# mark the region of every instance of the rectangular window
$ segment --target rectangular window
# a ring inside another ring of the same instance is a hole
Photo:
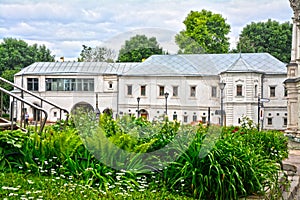
[[[267,123],[268,125],[272,125],[272,118],[267,118]]]
[[[184,123],[187,123],[188,121],[188,116],[184,116],[183,119]]]
[[[177,115],[175,111],[173,115],[173,120],[177,120]]]
[[[27,78],[27,90],[32,91],[38,91],[39,89],[38,78]]]
[[[242,89],[242,85],[237,85],[236,88],[236,96],[242,96],[243,94]]]
[[[61,78],[46,78],[46,91],[94,91],[94,79],[77,79],[65,78],[67,79]]]
[[[141,96],[146,96],[146,86],[145,85],[140,87],[141,91]]]
[[[71,89],[70,84],[70,79],[64,79],[64,91],[70,91],[70,87]]]
[[[71,81],[71,91],[75,91],[76,89],[76,79],[70,79]]]
[[[164,93],[164,91],[165,87],[163,86],[159,86],[159,96],[164,96],[165,91]]]
[[[211,97],[217,97],[217,87],[216,86],[212,86],[211,91]]]
[[[196,97],[196,86],[191,86],[190,89],[190,96],[192,97]]]
[[[283,118],[284,122],[283,120],[283,125],[286,126],[287,126],[287,118]]]
[[[206,121],[206,117],[202,117],[202,123],[204,123],[205,125]]]
[[[77,79],[76,84],[76,90],[78,91],[82,91],[82,79]]]
[[[275,91],[275,86],[270,86],[270,97],[275,97],[276,96]]]
[[[131,96],[132,94],[132,85],[127,85],[127,95]]]
[[[197,120],[197,115],[194,114],[193,117],[193,122],[196,122]]]
[[[178,86],[173,86],[173,97],[178,97]]]

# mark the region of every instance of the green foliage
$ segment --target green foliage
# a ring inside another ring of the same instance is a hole
[[[127,198],[139,197],[148,198],[156,198],[158,194],[171,198],[224,199],[235,199],[252,194],[259,194],[264,195],[265,189],[276,190],[278,183],[279,164],[287,155],[287,139],[281,132],[269,131],[258,132],[256,128],[251,125],[251,121],[246,119],[242,127],[230,127],[224,128],[222,134],[218,137],[211,137],[214,131],[219,131],[218,127],[192,126],[184,126],[166,119],[160,122],[152,123],[144,119],[127,116],[114,120],[110,115],[101,115],[99,121],[90,113],[86,115],[79,114],[78,118],[74,117],[76,128],[72,126],[67,126],[63,129],[56,125],[47,127],[45,133],[39,135],[33,132],[25,133],[18,131],[6,131],[0,132],[0,170],[9,176],[15,176],[14,171],[29,177],[29,185],[34,184],[35,189],[41,188],[44,197],[52,197],[60,192],[63,198],[67,194],[66,189],[73,195],[77,195],[83,198],[94,198],[91,192],[86,193],[85,187],[97,193],[99,197],[109,199]],[[175,140],[175,144],[170,152],[178,153],[178,160],[171,162],[168,166],[156,171],[140,174],[129,171],[112,169],[110,166],[118,165],[130,169],[137,167],[141,164],[139,153],[151,152],[164,147],[170,143],[179,134],[186,136],[191,133],[194,139],[191,143],[181,140]],[[15,191],[16,185],[10,183],[1,175],[0,181],[4,187],[0,193],[2,195],[7,195],[11,192],[16,192],[21,195],[25,193],[28,189],[18,177],[14,177],[23,186]],[[121,150],[129,152],[138,152],[130,157],[122,157]],[[102,156],[107,158],[104,163],[97,160]],[[205,154],[201,154],[206,145],[210,146]],[[81,187],[75,189],[75,183]],[[47,195],[43,187],[47,187]],[[75,191],[82,190],[80,194]],[[119,148],[113,148],[116,144]]]
[[[22,166],[23,156],[21,152],[25,140],[29,137],[21,131],[19,130],[14,131],[10,131],[6,130],[7,131],[1,131],[0,134],[0,171],[8,170],[12,170],[16,167],[17,168],[20,166]]]
[[[45,45],[38,46],[37,44],[29,45],[25,42],[26,41],[10,38],[4,38],[2,43],[0,43],[0,73],[1,77],[6,79],[12,82],[14,81],[14,75],[18,72],[23,68],[28,66],[35,62],[46,61],[53,62],[55,57],[51,55],[51,50],[47,49]],[[4,93],[4,99],[3,101],[6,111],[9,107],[9,96]],[[0,82],[0,86],[9,91],[13,89],[12,86],[2,82]]]
[[[146,59],[152,55],[157,55],[164,54],[163,50],[162,49],[159,45],[155,37],[148,38],[144,35],[137,35],[133,37],[132,37],[128,40],[125,41],[125,45],[119,50],[118,62],[140,62],[144,60],[142,59]]]
[[[78,58],[78,61],[81,62],[113,62],[115,58],[116,54],[115,51],[106,47],[100,47],[98,46],[94,48],[86,46],[87,45],[82,45],[83,47],[80,54],[80,58]]]
[[[179,53],[189,54],[198,53],[227,53],[229,50],[229,39],[227,36],[230,31],[230,25],[226,23],[226,20],[219,14],[215,14],[210,11],[204,10],[200,11],[191,11],[183,22],[187,28],[175,36],[175,40],[179,47],[180,48]]]
[[[55,57],[51,55],[51,51],[44,45],[39,46],[36,44],[29,46],[25,41],[11,38],[4,38],[2,43],[0,45],[0,73],[1,75],[4,70],[19,70],[35,62],[42,61],[48,61],[53,62]]]
[[[239,51],[243,53],[258,53],[265,52],[269,53],[278,59],[282,61],[287,63],[290,61],[292,38],[292,25],[288,22],[280,23],[274,20],[269,19],[268,21],[264,22],[256,22],[258,23],[253,22],[244,27],[240,35],[239,41],[237,45],[235,52]]]

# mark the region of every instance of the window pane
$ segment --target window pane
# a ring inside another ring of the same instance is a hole
[[[52,79],[46,79],[46,91],[51,91],[52,89]]]
[[[267,125],[272,125],[272,118],[268,118],[267,123],[269,124]]]
[[[196,122],[197,120],[197,115],[193,115],[193,122]]]
[[[187,123],[188,121],[188,116],[184,116],[184,123]]]
[[[132,85],[127,85],[127,95],[132,95]]]
[[[39,87],[38,80],[38,78],[27,78],[27,89],[31,91],[38,91]]]
[[[270,86],[270,97],[275,97],[275,86]]]
[[[173,96],[176,97],[178,96],[178,86],[173,86]]]
[[[64,91],[69,91],[70,89],[70,79],[64,79]]]
[[[77,81],[76,87],[77,85],[76,89],[77,87],[77,91],[82,91],[82,79],[77,79],[77,80],[76,83]]]
[[[287,118],[284,118],[284,124],[282,125],[287,126]]]
[[[146,94],[146,86],[141,86],[141,96],[145,96]]]
[[[164,96],[164,86],[159,86],[159,96]]]
[[[191,97],[195,97],[196,95],[196,86],[191,86],[190,91],[190,95]]]
[[[237,96],[242,96],[242,85],[237,85],[236,90]]]
[[[211,93],[212,91],[211,96],[213,97],[217,97],[217,87],[213,86],[212,85],[212,89]]]
[[[206,123],[206,117],[202,117],[202,123]]]

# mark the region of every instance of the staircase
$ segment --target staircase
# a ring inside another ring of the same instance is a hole
[[[0,118],[0,130],[9,129],[13,130],[17,129],[21,129],[26,131],[26,125],[24,119],[25,113],[22,113],[22,116],[20,120],[19,119],[20,124],[19,125],[15,122],[19,120],[17,119],[13,119],[13,114],[17,112],[17,110],[14,102],[19,101],[20,101],[22,110],[23,110],[25,104],[28,106],[37,110],[39,114],[39,116],[35,116],[36,118],[41,120],[35,122],[35,130],[40,132],[38,133],[42,132],[47,121],[48,115],[47,110],[43,109],[43,105],[47,104],[59,109],[60,113],[59,121],[63,120],[62,119],[62,114],[63,112],[67,114],[65,122],[66,124],[68,120],[69,113],[66,109],[37,95],[1,77],[0,76],[0,81],[1,81],[12,86],[16,89],[20,90],[21,94],[22,95],[18,96],[7,90],[1,87],[0,86],[1,98],[1,102],[0,107],[1,113],[3,110],[3,93],[4,93],[10,96],[11,101],[10,108],[10,120],[7,120],[3,118]],[[24,94],[26,94],[37,99],[41,102],[40,104],[41,106],[36,105],[30,102],[24,98]]]

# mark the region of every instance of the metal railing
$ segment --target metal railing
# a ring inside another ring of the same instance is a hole
[[[0,81],[2,81],[20,90],[21,92],[21,98],[24,99],[24,93],[28,94],[40,100],[41,102],[40,108],[42,108],[44,102],[45,103],[46,103],[58,109],[59,109],[60,113],[60,117],[59,118],[60,122],[62,119],[62,112],[67,113],[65,122],[67,123],[69,115],[69,114],[68,110],[65,109],[60,106],[41,97],[28,90],[23,88],[23,87],[17,85],[1,77],[0,76]],[[21,122],[21,127],[22,125],[22,121]],[[36,104],[35,106],[37,106]],[[22,116],[21,119],[22,120]],[[2,111],[2,108],[1,109]]]
[[[15,99],[16,99],[26,104],[35,109],[44,113],[44,117],[41,117],[40,120],[40,124],[39,133],[41,133],[42,132],[47,120],[48,116],[47,112],[45,110],[38,106],[28,101],[27,101],[21,97],[18,96],[9,91],[5,90],[5,89],[0,87],[0,91],[5,93],[12,97],[13,97],[13,99],[10,110],[10,113],[14,113],[14,105]],[[15,125],[14,123],[13,116],[11,116],[11,130],[13,130]],[[37,123],[35,123],[35,129],[37,132]]]

